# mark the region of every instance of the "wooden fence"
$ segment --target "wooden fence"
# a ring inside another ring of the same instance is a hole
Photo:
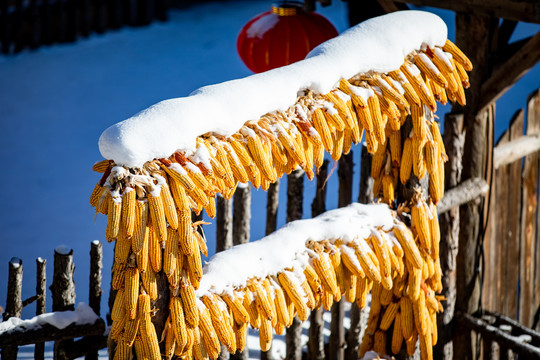
[[[43,45],[49,45],[55,43],[72,42],[81,37],[86,37],[93,32],[102,33],[110,29],[118,29],[124,26],[140,26],[149,24],[156,20],[166,21],[170,0],[0,0],[0,43],[2,53],[6,54],[19,52],[26,48],[34,49]]]

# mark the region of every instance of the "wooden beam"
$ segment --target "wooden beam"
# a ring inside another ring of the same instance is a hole
[[[540,150],[540,133],[535,135],[528,135],[512,141],[496,146],[494,150],[494,166],[496,169]]]
[[[536,23],[540,23],[540,5],[537,1],[525,0],[515,0],[511,1],[503,0],[449,0],[445,1],[437,0],[395,0],[395,2],[407,3],[420,6],[427,6],[446,9],[458,12],[467,13],[473,13],[480,16],[484,15],[493,16],[506,19]]]
[[[489,186],[485,180],[480,178],[471,178],[452,188],[446,191],[444,196],[437,205],[437,210],[438,214],[443,214],[451,209],[467,203],[485,194],[489,191]]]
[[[506,61],[494,71],[492,75],[483,83],[481,90],[481,95],[479,101],[480,108],[496,100],[502,95],[515,83],[533,67],[540,59],[540,31],[532,37],[517,51]]]

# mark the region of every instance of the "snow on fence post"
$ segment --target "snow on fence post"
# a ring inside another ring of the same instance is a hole
[[[75,285],[73,279],[74,272],[73,251],[74,250],[62,245],[56,248],[54,252],[54,260],[53,281],[50,287],[52,294],[53,301],[52,308],[53,312],[58,311],[75,310]],[[65,345],[72,340],[60,340],[54,342],[54,358],[61,360],[68,359],[68,355],[66,352]]]
[[[329,342],[329,358],[332,360],[344,360],[345,356],[345,331],[343,323],[345,310],[345,299],[343,295],[341,300],[333,303],[331,311],[331,332]],[[341,157],[338,163],[339,164],[338,171],[339,184],[338,193],[338,207],[344,207],[350,204],[352,200],[353,161],[353,155],[350,151],[350,153]]]
[[[3,316],[3,320],[5,321],[12,317],[18,317],[20,318],[22,310],[22,286],[23,268],[21,259],[13,257],[9,263],[8,285],[6,307]],[[2,349],[1,355],[3,359],[7,360],[16,359],[18,348],[17,346],[7,346]]]
[[[303,214],[303,184],[305,172],[300,169],[296,169],[287,176],[288,181],[287,188],[287,212],[286,221],[289,222],[296,220],[301,219]],[[290,360],[302,360],[302,355],[301,337],[302,331],[302,322],[295,316],[292,324],[286,331],[286,358]]]
[[[36,259],[37,272],[36,277],[36,315],[42,314],[46,312],[46,259],[39,258]],[[37,360],[44,360],[44,343],[40,342],[35,344],[34,357]]]
[[[456,297],[456,259],[458,246],[459,230],[459,207],[456,207],[439,216],[439,222],[441,231],[440,252],[440,257],[442,272],[442,277],[443,289],[442,294],[447,299],[442,313],[438,314],[438,324],[439,338],[434,350],[434,357],[441,359],[452,359],[453,353],[453,346],[452,342],[454,326],[453,328],[454,309]],[[449,189],[458,185],[461,181],[461,167],[465,134],[463,133],[464,121],[463,114],[447,114],[445,118],[443,139],[448,159],[445,165],[445,188]]]
[[[325,359],[324,342],[324,337],[323,333],[324,325],[323,315],[324,309],[321,307],[311,311],[310,318],[309,317],[310,323],[309,334],[308,351],[309,359],[316,360],[321,360]],[[326,188],[325,184],[327,176],[328,160],[325,160],[323,163],[316,176],[316,192],[311,206],[312,212],[312,219],[326,211]]]

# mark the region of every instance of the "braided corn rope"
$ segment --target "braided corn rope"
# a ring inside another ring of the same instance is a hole
[[[113,324],[110,335],[118,342],[115,358],[128,358],[132,345],[142,357],[160,358],[157,334],[151,322],[150,302],[157,298],[156,272],[164,271],[173,295],[170,304],[170,320],[165,332],[167,359],[173,355],[216,358],[220,340],[233,351],[245,345],[246,316],[234,313],[241,312],[240,300],[216,294],[198,300],[193,297],[202,277],[201,252],[207,256],[206,244],[191,221],[191,211],[198,213],[204,208],[210,217],[216,216],[215,197],[218,192],[230,199],[238,183],[250,182],[256,187],[265,189],[277,179],[300,166],[310,180],[322,164],[325,150],[336,161],[365,136],[368,149],[373,155],[372,175],[375,180],[374,193],[382,201],[393,206],[398,179],[404,184],[413,172],[419,179],[429,174],[429,204],[418,194],[411,207],[413,232],[418,241],[404,225],[398,225],[396,234],[403,232],[410,252],[378,248],[378,241],[362,238],[364,252],[355,252],[357,258],[372,264],[367,267],[348,267],[350,250],[330,239],[328,244],[309,244],[305,245],[334,266],[325,268],[328,274],[340,274],[341,280],[332,289],[323,286],[320,294],[314,288],[316,274],[321,284],[328,282],[327,273],[310,272],[312,283],[288,277],[287,271],[268,279],[252,279],[248,290],[262,295],[282,287],[288,296],[289,316],[295,312],[303,318],[305,309],[328,305],[343,295],[350,300],[373,289],[373,302],[367,332],[362,344],[362,353],[372,348],[383,353],[390,323],[401,324],[408,350],[413,349],[419,334],[423,357],[431,359],[431,345],[436,342],[435,311],[441,307],[433,292],[441,290],[438,245],[439,232],[434,207],[444,194],[444,163],[446,157],[438,126],[429,112],[435,110],[437,101],[444,104],[449,100],[465,104],[464,88],[468,87],[467,71],[472,69],[471,63],[455,45],[449,41],[442,47],[420,49],[409,54],[400,68],[386,74],[379,73],[359,74],[349,79],[341,79],[339,87],[324,95],[306,90],[289,109],[266,114],[258,120],[248,122],[232,136],[224,137],[210,132],[198,137],[196,153],[176,152],[168,157],[148,161],[140,168],[127,168],[107,159],[96,163],[92,169],[104,174],[93,190],[90,201],[97,213],[108,215],[106,237],[109,242],[116,241],[112,286],[119,291],[113,311]],[[279,333],[289,322],[269,320],[268,313],[273,309],[266,304],[267,310],[256,308],[259,322],[249,317],[251,325],[260,329],[263,350],[271,337],[271,326]],[[400,129],[409,115],[412,120],[412,132],[403,141]],[[396,264],[379,261],[380,251],[393,252]],[[402,346],[397,333],[399,326],[393,326],[392,350]],[[295,302],[294,288],[298,294],[313,294],[307,302]],[[246,311],[253,308],[249,295],[243,303]],[[399,300],[400,316],[392,296]],[[186,306],[186,298],[199,305]],[[358,284],[352,289],[352,275]],[[412,329],[411,313],[416,318]],[[267,317],[260,317],[261,309]]]

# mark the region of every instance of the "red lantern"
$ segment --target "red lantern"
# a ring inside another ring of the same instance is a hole
[[[303,59],[314,48],[321,43],[338,35],[337,29],[324,17],[314,12],[308,12],[303,9],[302,2],[284,2],[277,5],[273,5],[271,10],[258,15],[249,21],[242,29],[237,40],[237,50],[243,61],[249,69],[257,73],[290,64]]]

